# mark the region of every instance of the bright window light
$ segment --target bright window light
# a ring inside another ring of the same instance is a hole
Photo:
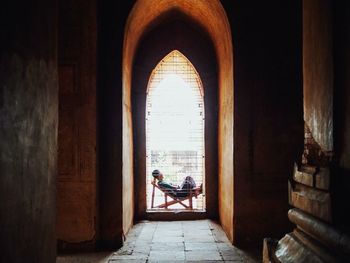
[[[178,51],[174,50],[163,59],[152,72],[148,85],[147,91],[146,112],[146,163],[147,191],[147,206],[149,210],[151,206],[152,187],[151,182],[153,180],[152,173],[153,169],[158,169],[162,171],[165,177],[165,181],[176,185],[180,185],[183,179],[188,175],[192,176],[198,186],[204,182],[205,175],[204,136],[204,113],[203,90],[201,81],[197,72],[194,67],[186,57]],[[205,209],[204,193],[196,199],[193,199],[193,209]],[[155,193],[155,202],[161,204],[164,200],[164,196],[158,189]],[[172,205],[168,209],[180,209],[184,207],[179,205]]]

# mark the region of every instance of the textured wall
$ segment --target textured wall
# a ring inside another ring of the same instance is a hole
[[[314,139],[319,145],[323,151],[333,151],[333,67],[332,44],[331,1],[304,0],[303,3],[303,71],[304,93],[304,120],[310,129]]]
[[[234,158],[234,228],[237,244],[242,245],[254,242],[260,245],[263,236],[270,236],[279,237],[289,226],[287,215],[288,208],[287,189],[287,180],[292,172],[294,161],[300,158],[303,145],[303,133],[301,65],[301,1],[237,1],[222,1],[228,15],[231,25],[234,50]]]
[[[99,197],[99,238],[101,246],[106,247],[116,247],[121,245],[123,241],[123,228],[126,228],[126,232],[133,222],[133,218],[131,216],[133,212],[133,203],[128,203],[133,197],[133,190],[132,182],[128,183],[128,180],[132,180],[132,170],[127,173],[128,178],[122,179],[122,170],[130,168],[130,155],[129,159],[123,160],[123,151],[128,151],[129,147],[123,148],[123,122],[131,123],[131,119],[127,119],[122,110],[122,67],[123,39],[125,26],[133,1],[98,1],[98,86],[97,90],[98,106],[98,174],[99,181],[98,185]],[[131,136],[127,136],[126,144],[131,146]],[[123,194],[123,185],[127,188]],[[128,211],[123,210],[124,206]]]
[[[57,133],[58,93],[56,59],[56,1],[38,0],[35,5],[27,1],[4,1],[0,13],[0,151],[1,155],[0,164],[0,245],[1,249],[0,262],[36,262],[41,263],[55,262],[56,250],[55,227],[55,202],[57,162]]]
[[[96,31],[97,24],[96,19],[96,5],[94,0],[88,1],[59,1],[58,48],[59,96],[58,157],[57,207],[57,237],[59,241],[59,248],[67,248],[74,244],[74,247],[92,246],[95,240],[97,230],[96,225],[97,210],[96,203],[96,95],[96,44],[97,40]]]
[[[333,205],[334,211],[334,222],[346,229],[350,232],[350,217],[348,212],[350,209],[350,203],[347,201],[350,190],[350,52],[349,48],[350,44],[350,3],[347,1],[335,1],[333,14],[334,46],[334,97],[335,145],[335,161],[337,165],[337,169],[332,179],[335,191],[333,191],[334,201]]]

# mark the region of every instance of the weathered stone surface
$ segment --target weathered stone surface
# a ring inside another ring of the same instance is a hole
[[[320,168],[318,172],[315,177],[316,182],[315,184],[316,188],[322,189],[325,190],[329,190],[330,188],[330,172],[329,168],[325,167],[324,168]]]
[[[349,66],[350,59],[349,44],[350,39],[349,20],[350,5],[348,1],[329,1],[306,0],[302,1],[303,9],[303,65],[304,95],[304,118],[312,133],[305,133],[305,149],[308,143],[313,147],[313,162],[307,162],[317,164],[328,162],[333,156],[331,179],[328,171],[310,172],[314,177],[311,184],[311,176],[307,176],[307,180],[301,176],[300,180],[294,178],[295,181],[323,190],[329,190],[330,182],[332,189],[332,215],[335,223],[343,229],[349,230],[350,219],[349,214],[349,176],[350,166],[349,141],[350,109],[349,104],[350,92],[349,85],[350,81]],[[293,209],[294,216],[289,216],[298,227],[294,234],[309,250],[315,245],[308,239],[321,242],[338,254],[345,253],[345,257],[336,261],[337,262],[350,262],[348,245],[344,244],[342,240],[348,240],[348,237],[329,224],[312,216],[297,209]],[[322,254],[323,262],[336,262],[331,258],[327,258],[322,250],[317,253]],[[286,243],[285,253],[291,251]],[[329,151],[333,151],[333,139],[334,144],[335,156]],[[293,262],[302,262],[306,259],[295,260]],[[307,234],[302,236],[300,229]],[[333,130],[333,121],[335,125]]]
[[[96,234],[95,223],[95,218],[96,208],[92,205],[95,201],[95,191],[94,186],[89,183],[71,182],[70,183],[64,182],[58,182],[57,189],[57,213],[59,216],[57,222],[57,233],[59,233],[58,240],[74,243],[78,243],[82,241],[87,241],[92,240]]]
[[[291,222],[295,224],[306,233],[313,237],[328,247],[332,250],[337,251],[342,254],[347,255],[347,257],[350,257],[350,239],[348,235],[339,231],[330,225],[302,211],[298,209],[292,209],[288,211],[288,216]]]
[[[303,171],[299,171],[298,168],[297,164],[294,164],[294,166],[293,179],[297,182],[302,184],[307,185],[312,187],[314,184],[313,176],[316,172],[316,168],[312,169],[308,168],[310,167],[304,167],[307,168]]]
[[[57,68],[55,35],[57,31],[55,1],[39,0],[34,3],[27,1],[4,1],[0,9],[0,136],[0,262],[11,262],[15,263],[28,262],[55,262],[56,255],[55,224],[55,214],[56,204],[55,200],[57,165],[57,151],[58,97]]]
[[[293,179],[297,182],[308,186],[313,187],[324,190],[329,190],[330,178],[330,173],[329,168],[325,167],[318,168],[313,166],[308,166],[304,165],[299,168],[298,167],[296,163],[294,166]]]
[[[97,26],[96,17],[95,0],[83,1],[68,1],[64,0],[58,2],[59,28],[58,36],[59,106],[58,151],[57,221],[57,237],[60,241],[59,250],[68,249],[71,245],[76,249],[87,244],[91,247],[95,241],[96,233],[97,204],[96,195],[96,170],[97,166],[96,155],[96,74],[97,67],[96,62]]]
[[[304,97],[304,119],[311,131],[313,138],[323,151],[333,151],[333,80],[332,45],[331,0],[325,1],[309,0],[303,2],[303,75]]]
[[[298,183],[296,183],[294,188],[290,188],[290,204],[317,217],[322,219],[330,223],[332,219],[331,210],[331,201],[330,194],[326,192],[321,191],[314,188],[311,188]]]
[[[315,254],[306,247],[291,233],[292,234],[286,234],[278,243],[275,254],[278,260],[283,263],[293,263],[298,262],[303,263],[301,262],[323,263],[323,261]]]
[[[326,247],[319,242],[298,229],[295,229],[293,232],[294,236],[300,241],[310,250],[314,253],[325,262],[344,262],[344,260],[334,252],[333,253]]]
[[[347,262],[347,256],[343,254],[343,256],[335,251],[332,251],[321,243],[316,240],[299,229],[295,229],[293,232],[288,234],[283,238],[279,241],[274,239],[266,238],[264,239],[263,248],[263,263],[300,262],[335,262],[333,263]]]

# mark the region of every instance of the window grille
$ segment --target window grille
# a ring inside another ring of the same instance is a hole
[[[195,181],[197,186],[204,185],[205,173],[204,122],[204,111],[203,88],[200,78],[196,70],[189,60],[179,51],[174,50],[161,60],[152,73],[147,88],[146,111],[146,180],[147,209],[150,209],[152,190],[151,180],[153,180],[152,173],[154,169],[160,170],[164,175],[164,181],[177,185],[180,185],[183,179],[188,175],[192,176]],[[193,209],[205,210],[204,192],[197,199],[193,198]],[[164,203],[164,197],[160,191],[156,189],[155,196],[155,203]],[[179,205],[173,205],[168,209],[182,209],[183,207]]]

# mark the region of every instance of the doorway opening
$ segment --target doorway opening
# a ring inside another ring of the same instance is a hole
[[[156,205],[164,202],[164,193],[158,189],[154,190],[151,183],[153,180],[152,171],[156,169],[160,170],[165,176],[165,181],[179,186],[186,176],[191,176],[194,180],[197,186],[204,185],[205,179],[205,153],[204,126],[205,122],[204,109],[204,96],[202,82],[197,71],[192,64],[179,50],[174,50],[161,60],[151,74],[148,84],[147,90],[145,119],[146,123],[146,189],[147,209],[151,210],[152,195]],[[205,210],[205,193],[203,189],[203,194],[192,200],[192,204],[193,210]],[[167,208],[171,209],[183,209],[182,205],[176,203]]]

